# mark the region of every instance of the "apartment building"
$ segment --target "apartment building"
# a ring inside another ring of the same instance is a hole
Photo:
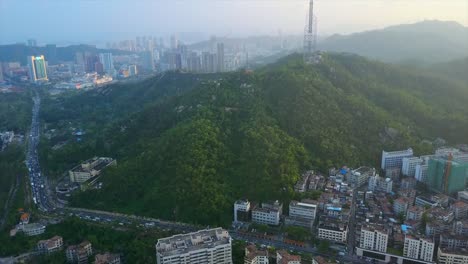
[[[83,241],[83,242],[77,245],[73,245],[69,246],[66,250],[66,257],[68,262],[73,263],[77,263],[81,264],[84,263],[88,263],[88,258],[92,255],[93,251],[92,248],[92,244],[88,241]]]
[[[158,264],[232,264],[231,238],[227,230],[220,228],[201,230],[196,232],[184,234],[175,235],[171,237],[159,239],[156,245],[156,256]]]
[[[406,215],[406,220],[410,220],[419,221],[421,220],[424,213],[424,208],[423,208],[419,206],[409,206]]]
[[[458,201],[451,205],[451,209],[452,209],[454,213],[455,219],[460,220],[458,219],[463,219],[468,217],[468,203],[462,201]]]
[[[301,264],[301,257],[296,255],[292,255],[287,252],[288,251],[282,250],[278,250],[276,256],[276,263],[279,264]]]
[[[244,264],[268,264],[269,262],[269,257],[268,250],[264,249],[259,249],[254,245],[248,245],[245,249],[245,251]]]
[[[30,224],[19,225],[20,230],[23,231],[26,236],[34,236],[39,235],[44,233],[45,231],[46,226],[42,224],[36,223],[28,223]]]
[[[388,231],[381,227],[373,226],[363,226],[361,229],[360,243],[360,247],[364,249],[373,250],[381,252],[385,252],[387,251],[388,239]]]
[[[316,216],[317,210],[317,203],[313,201],[309,200],[302,200],[301,202],[295,201],[291,201],[289,207],[289,215],[285,219],[285,224],[288,225],[299,226],[311,229]]]
[[[282,204],[277,201],[276,202],[270,203],[262,203],[262,207],[257,206],[253,209],[252,210],[252,221],[260,224],[275,225],[275,226],[279,225],[280,221],[280,217],[282,214]]]
[[[321,223],[318,228],[318,238],[342,243],[345,243],[347,239],[348,226],[344,223],[330,219],[328,219],[328,220]]]
[[[369,177],[375,176],[376,172],[375,168],[364,167],[360,167],[360,168],[351,171],[347,178],[348,183],[354,187],[360,187],[365,185],[368,181]]]
[[[406,235],[405,238],[403,255],[410,258],[415,259],[431,262],[433,259],[433,257],[435,246],[433,239],[425,238],[420,238],[409,235]]]
[[[94,264],[119,264],[121,263],[120,256],[119,254],[112,254],[107,252],[103,254],[98,254],[95,256],[95,260]]]
[[[467,249],[457,250],[452,250],[440,247],[438,249],[437,256],[437,260],[439,264],[464,264],[468,263],[468,251]]]
[[[59,236],[55,236],[51,238],[46,240],[41,240],[37,242],[37,247],[38,251],[44,254],[47,254],[61,250],[63,246],[63,238]]]
[[[394,211],[396,215],[400,214],[406,214],[407,211],[409,206],[409,202],[408,198],[404,197],[400,197],[394,201],[393,208]]]

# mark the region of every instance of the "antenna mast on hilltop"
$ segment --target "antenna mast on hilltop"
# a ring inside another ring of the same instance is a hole
[[[310,0],[308,16],[307,14],[307,20],[305,28],[304,39],[304,62],[308,64],[317,63],[318,59],[315,53],[316,49],[317,29],[317,20],[315,16],[314,18],[314,11],[313,0]]]

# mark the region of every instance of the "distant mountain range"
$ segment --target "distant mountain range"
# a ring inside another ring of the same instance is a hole
[[[393,26],[379,30],[375,30],[347,35],[334,35],[319,43],[319,47],[321,50],[353,53],[387,62],[398,63],[419,64],[423,63],[426,64],[449,61],[462,58],[468,56],[468,28],[456,22],[430,21],[424,21],[419,23]]]

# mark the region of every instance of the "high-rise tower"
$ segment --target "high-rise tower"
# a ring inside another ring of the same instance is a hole
[[[307,63],[314,63],[318,60],[317,59],[315,55],[316,47],[317,25],[317,20],[315,16],[314,18],[314,5],[313,0],[310,0],[309,7],[309,11],[307,16],[307,20],[305,28],[304,39],[304,62]]]
[[[42,81],[48,81],[45,59],[43,55],[39,55],[41,56],[29,56],[27,57],[29,72],[30,81],[34,83],[36,83]]]

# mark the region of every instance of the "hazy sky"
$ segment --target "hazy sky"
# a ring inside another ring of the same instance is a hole
[[[35,38],[41,44],[48,42],[86,42],[109,39],[119,40],[125,38],[132,38],[137,35],[167,35],[173,32],[199,32],[207,35],[214,34],[221,36],[238,36],[258,34],[277,34],[279,29],[284,33],[299,34],[303,29],[309,0],[0,0],[0,43],[11,43],[24,41],[29,38]],[[316,0],[316,14],[319,20],[318,29],[320,35],[327,35],[335,33],[348,33],[384,27],[390,25],[415,22],[427,19],[452,20],[468,26],[468,0]]]

